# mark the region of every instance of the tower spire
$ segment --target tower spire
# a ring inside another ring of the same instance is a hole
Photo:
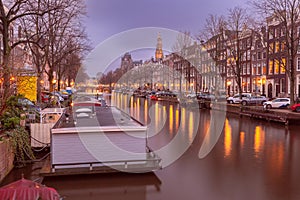
[[[156,50],[155,55],[156,61],[158,61],[162,59],[163,57],[162,43],[162,39],[160,33],[158,33],[157,42]]]

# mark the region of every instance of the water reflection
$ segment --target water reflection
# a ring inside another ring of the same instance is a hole
[[[186,108],[183,107],[181,110],[181,123],[182,123],[180,127],[181,127],[181,128],[183,132],[186,128]]]
[[[226,119],[224,129],[224,155],[225,157],[229,157],[231,155],[232,147],[232,130],[230,125],[228,119]]]
[[[174,119],[174,114],[173,105],[170,105],[169,110],[169,132],[172,133],[173,133]]]
[[[106,174],[74,176],[70,177],[65,177],[53,178],[49,177],[45,179],[44,184],[57,188],[59,193],[64,195],[64,199],[69,200],[83,200],[81,199],[90,200],[97,200],[101,199],[108,200],[127,199],[134,200],[147,200],[147,191],[151,191],[152,193],[156,193],[160,191],[161,182],[154,173],[142,174],[124,174],[118,173],[116,174]]]
[[[265,137],[265,132],[263,131],[261,126],[257,126],[258,127],[255,127],[254,144],[254,149],[255,155],[258,159],[262,154],[262,150],[264,149]]]
[[[94,182],[88,187],[80,189],[79,184],[69,182],[70,188],[64,189],[64,183],[59,181],[58,183],[48,182],[48,186],[55,186],[73,197],[76,192],[69,189],[74,186],[83,193],[82,198],[86,196],[90,197],[94,195],[95,199],[99,197],[106,199],[122,199],[126,200],[139,199],[168,199],[179,200],[183,199],[198,200],[200,195],[202,199],[243,199],[276,200],[289,199],[293,200],[300,199],[300,140],[299,127],[287,129],[280,125],[227,115],[221,136],[208,156],[200,160],[197,155],[210,126],[211,120],[211,111],[185,108],[177,104],[171,104],[143,99],[131,98],[124,95],[117,95],[112,98],[118,106],[153,129],[149,145],[155,149],[159,149],[169,143],[178,133],[183,142],[191,143],[194,131],[198,133],[189,150],[169,167],[156,172],[157,176],[163,181],[159,191],[153,192],[153,186],[141,186],[144,180],[134,177],[124,180],[118,176],[113,178],[114,184],[108,179],[100,179]],[[136,181],[137,186],[128,186],[132,181]],[[175,147],[170,153],[178,151]],[[110,185],[114,187],[105,187],[105,184]],[[130,98],[130,103],[125,99]],[[98,181],[103,181],[102,186]],[[199,128],[195,126],[198,122]],[[98,185],[96,189],[93,184]],[[200,113],[200,118],[196,115]],[[115,183],[120,183],[116,187]],[[136,199],[133,194],[137,194]],[[86,183],[75,180],[81,183]]]
[[[240,140],[240,142],[239,140],[241,148],[243,148],[245,143],[245,132],[241,131],[243,132],[240,132],[240,138],[239,136]]]
[[[194,114],[193,112],[189,112],[189,117],[188,122],[189,120],[188,133],[189,137],[187,138],[189,138],[189,142],[192,143],[193,141],[194,135],[193,137],[194,131],[194,123],[195,125],[194,118]]]

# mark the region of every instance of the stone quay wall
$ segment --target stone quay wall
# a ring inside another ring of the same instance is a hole
[[[10,140],[5,138],[0,141],[0,183],[5,177],[13,168],[14,155],[12,146],[10,144]]]

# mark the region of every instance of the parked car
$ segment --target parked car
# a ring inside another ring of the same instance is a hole
[[[238,94],[235,95],[231,97],[228,97],[227,100],[228,103],[233,104],[241,103],[242,100],[248,98],[252,97],[251,96],[251,94],[249,93],[242,93],[242,99],[240,99],[240,95]]]
[[[215,99],[215,96],[213,94],[207,93],[201,93],[197,94],[197,99],[199,100],[203,100],[210,101]]]
[[[290,104],[290,99],[288,98],[277,98],[271,101],[264,102],[263,106],[264,106],[265,109],[278,108],[285,108],[289,106]]]
[[[50,92],[46,91],[42,91],[41,94],[41,99],[43,103],[48,103],[49,102],[51,97],[49,96],[51,96]]]
[[[52,96],[57,98],[61,103],[62,101],[63,103],[64,99],[60,93],[58,92],[51,92],[51,94]]]
[[[263,105],[264,101],[265,102],[269,100],[264,96],[250,96],[252,97],[242,99],[241,104],[245,106],[246,105]]]
[[[158,98],[155,92],[152,92],[150,96],[150,99],[153,100],[157,101],[158,99]]]
[[[60,94],[64,99],[64,100],[68,100],[70,96],[70,95],[66,90],[62,90],[59,92]]]
[[[292,107],[291,105],[291,110],[296,112],[300,112],[300,103],[296,104],[295,103]]]
[[[19,98],[18,101],[19,106],[25,110],[30,111],[40,112],[41,110],[41,108],[33,103],[32,101],[27,98]]]
[[[188,93],[186,97],[190,99],[198,97],[197,96],[197,94],[195,93],[189,93],[189,95]]]

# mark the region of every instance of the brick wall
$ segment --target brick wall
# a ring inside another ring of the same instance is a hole
[[[4,141],[0,141],[0,183],[8,173],[12,170],[13,166],[14,155],[13,152],[11,145],[9,144],[9,140],[5,139],[2,140]]]

